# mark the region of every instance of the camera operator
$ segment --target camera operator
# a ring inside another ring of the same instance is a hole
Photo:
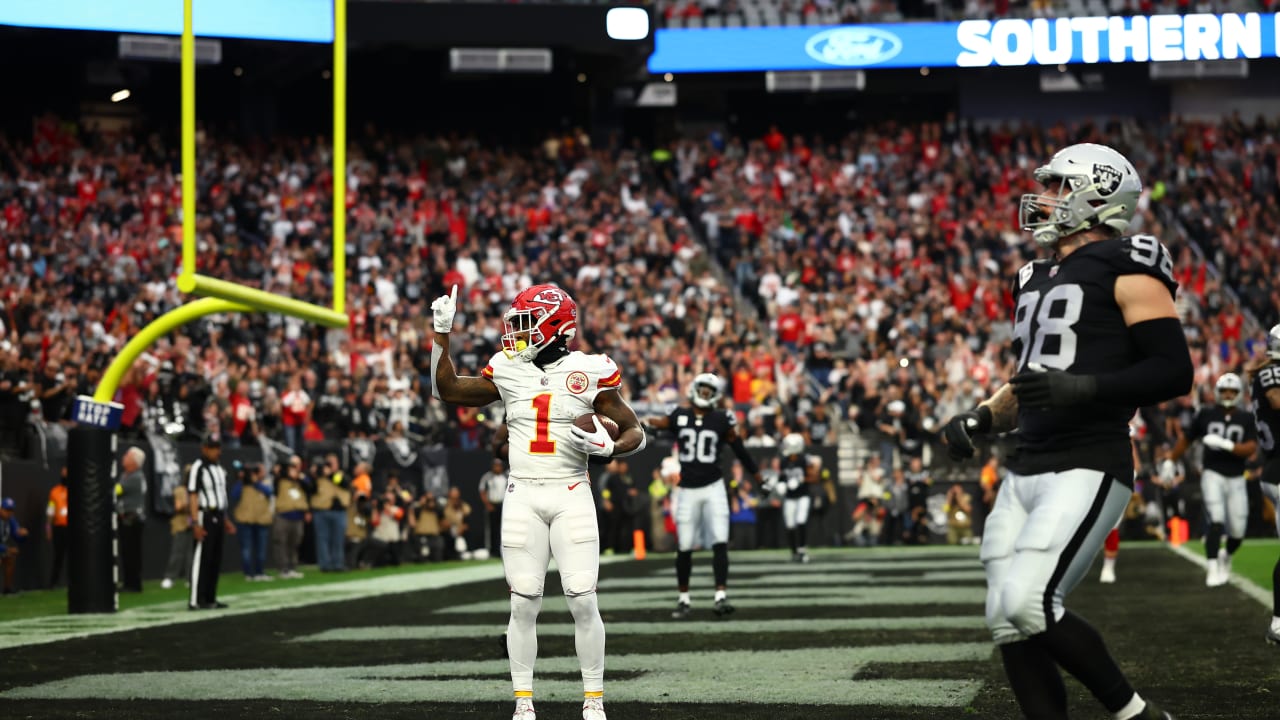
[[[312,475],[315,479],[316,489],[311,499],[316,546],[317,563],[321,572],[336,572],[344,570],[344,548],[343,544],[347,522],[347,510],[353,502],[352,493],[347,480],[341,469],[336,455],[330,454],[323,459],[313,462]]]
[[[421,562],[425,560],[440,561],[443,557],[443,539],[441,535],[440,508],[438,500],[430,490],[425,490],[411,508],[414,519],[413,532],[416,561]]]

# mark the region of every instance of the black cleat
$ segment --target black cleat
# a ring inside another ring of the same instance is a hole
[[[717,617],[726,617],[732,614],[735,610],[734,606],[730,604],[727,598],[723,598],[715,601],[713,611]]]
[[[681,620],[688,619],[691,614],[691,607],[689,603],[683,602],[678,602],[677,607],[672,613],[671,615],[673,619]]]

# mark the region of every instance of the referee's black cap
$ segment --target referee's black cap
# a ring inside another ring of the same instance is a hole
[[[205,435],[202,442],[202,446],[208,448],[221,447],[220,435],[214,433],[210,433]]]

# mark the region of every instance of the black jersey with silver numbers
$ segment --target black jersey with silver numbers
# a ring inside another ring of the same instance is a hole
[[[805,481],[807,466],[807,457],[802,454],[794,457],[783,457],[780,462],[779,481],[784,488],[786,498],[792,499],[805,497],[809,495],[809,489]]]
[[[1280,387],[1280,363],[1272,362],[1253,373],[1251,384],[1251,394],[1259,446],[1267,460],[1280,459],[1280,447],[1277,447],[1277,433],[1280,433],[1280,411],[1272,407],[1266,396],[1267,392]]]
[[[710,410],[700,414],[690,407],[678,407],[668,415],[669,429],[675,434],[681,468],[680,486],[688,488],[703,487],[714,483],[724,477],[721,465],[720,450],[736,423],[736,419],[720,409]]]
[[[1188,432],[1188,440],[1194,441],[1208,435],[1216,435],[1237,443],[1255,441],[1258,435],[1255,423],[1251,415],[1237,408],[1228,410],[1219,405],[1203,407],[1194,417]],[[1245,468],[1245,459],[1230,452],[1203,446],[1203,468],[1228,477],[1235,477],[1243,475]]]
[[[1117,277],[1145,273],[1163,282],[1172,296],[1176,293],[1172,259],[1167,249],[1152,236],[1137,236],[1089,242],[1059,261],[1039,260],[1021,267],[1015,285],[1014,343],[1018,372],[1026,371],[1032,363],[1077,374],[1103,374],[1122,370],[1144,357],[1133,340],[1114,296]],[[1015,450],[1008,467],[1022,475],[1082,468],[1102,470],[1129,484],[1134,476],[1128,425],[1137,408],[1099,398],[1093,402],[1070,407],[1043,410],[1019,408]]]

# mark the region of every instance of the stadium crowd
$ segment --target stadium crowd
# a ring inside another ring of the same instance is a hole
[[[490,145],[462,137],[384,139],[371,131],[354,139],[350,153],[347,256],[350,331],[322,330],[274,315],[217,316],[189,325],[156,346],[131,371],[120,391],[126,430],[157,429],[194,438],[214,431],[232,445],[264,434],[299,450],[308,438],[433,439],[479,448],[499,418],[490,410],[449,410],[430,398],[425,376],[432,336],[424,304],[456,283],[461,289],[459,372],[477,374],[498,344],[502,313],[518,288],[549,279],[568,288],[584,310],[580,341],[586,349],[606,351],[624,368],[629,393],[642,412],[677,402],[693,373],[719,372],[757,447],[797,428],[814,444],[831,444],[844,419],[876,440],[884,473],[917,457],[943,467],[945,453],[928,453],[940,421],[984,396],[1010,374],[1010,279],[1035,250],[1016,227],[1017,197],[1032,188],[1031,169],[1069,142],[1096,141],[1119,145],[1149,182],[1131,231],[1156,234],[1172,249],[1184,291],[1178,299],[1203,388],[1257,351],[1256,323],[1275,323],[1280,300],[1271,282],[1280,245],[1277,200],[1277,127],[1274,122],[1172,123],[1149,127],[1128,123],[983,128],[950,116],[939,123],[871,125],[831,139],[788,137],[776,128],[759,138],[687,138],[651,152],[634,147],[597,147],[578,130],[523,149]],[[172,282],[180,263],[180,186],[174,142],[157,134],[107,135],[45,117],[29,138],[0,138],[0,374],[0,414],[10,425],[35,403],[49,433],[68,423],[71,399],[95,386],[111,356],[134,331],[182,302]],[[330,155],[323,138],[236,139],[207,134],[199,147],[199,265],[203,272],[327,305],[331,294]],[[1187,401],[1145,415],[1146,460],[1156,463],[1170,435],[1165,418],[1185,415]],[[1206,253],[1202,261],[1173,224],[1175,218]]]

